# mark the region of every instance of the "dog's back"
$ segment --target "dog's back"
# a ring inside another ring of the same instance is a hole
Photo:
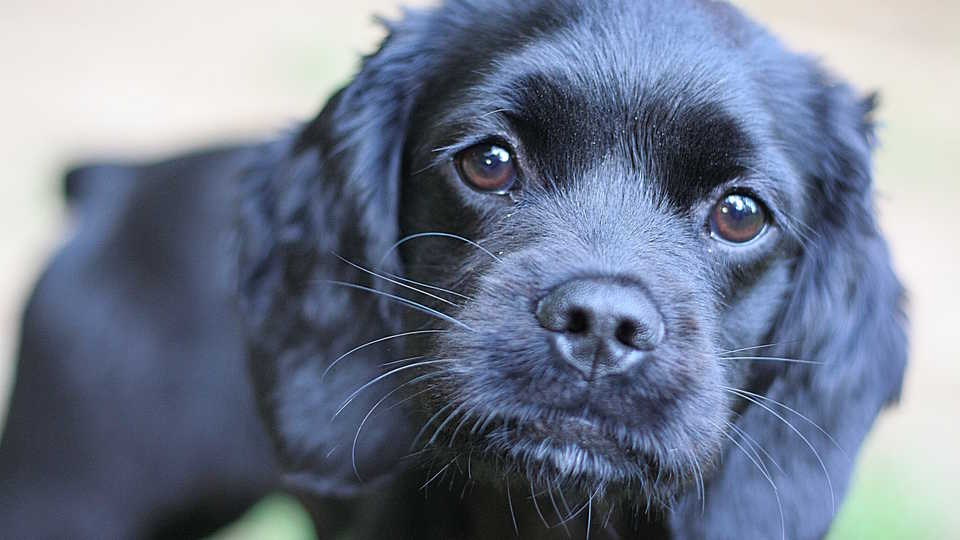
[[[276,477],[268,441],[259,420],[246,378],[243,349],[230,292],[228,223],[230,193],[252,150],[234,147],[147,165],[106,165],[81,168],[68,175],[65,186],[77,220],[76,233],[56,255],[40,279],[24,313],[16,381],[0,449],[0,529],[6,538],[77,538],[186,537],[205,534],[233,518],[274,486]]]

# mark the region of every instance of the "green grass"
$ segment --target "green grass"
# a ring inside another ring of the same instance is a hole
[[[208,540],[315,540],[316,537],[308,514],[296,500],[289,496],[276,494],[267,497],[251,508],[243,518],[209,538]]]
[[[951,537],[949,532],[955,528],[943,501],[949,501],[947,494],[939,493],[930,487],[938,484],[931,481],[931,475],[916,475],[918,467],[906,467],[891,460],[864,463],[861,474],[856,475],[853,487],[828,537],[829,540],[940,540]]]

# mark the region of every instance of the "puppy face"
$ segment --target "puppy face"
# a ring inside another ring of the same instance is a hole
[[[409,440],[430,465],[459,462],[548,491],[661,504],[674,537],[820,537],[826,532],[850,473],[849,453],[858,447],[880,409],[898,394],[907,351],[899,286],[875,223],[871,201],[869,101],[862,102],[813,63],[790,52],[728,5],[717,2],[513,2],[460,0],[405,17],[356,77],[293,141],[275,144],[250,178],[241,223],[241,278],[255,386],[282,458],[300,486],[325,495],[350,496],[411,463],[403,458]],[[379,347],[406,338],[405,361]]]
[[[695,39],[703,25],[682,26],[668,43],[651,30],[665,13],[633,4],[601,7],[556,21],[532,42],[521,28],[475,27],[490,40],[464,40],[455,48],[468,64],[445,64],[426,82],[409,128],[401,208],[403,234],[449,233],[478,243],[473,245],[446,237],[419,237],[402,244],[403,261],[411,278],[464,294],[456,308],[434,301],[432,307],[456,318],[430,345],[428,357],[443,361],[428,411],[445,410],[434,421],[456,447],[468,446],[535,477],[600,484],[627,483],[647,488],[653,496],[667,496],[716,457],[735,404],[729,388],[744,388],[750,366],[730,351],[762,345],[783,305],[795,246],[790,215],[803,215],[801,187],[770,131],[775,119],[738,65],[749,58],[716,35]]]

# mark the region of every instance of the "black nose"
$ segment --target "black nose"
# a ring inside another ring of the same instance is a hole
[[[609,279],[581,279],[569,282],[554,289],[537,304],[536,314],[541,326],[554,333],[553,339],[560,355],[583,374],[591,377],[601,372],[620,372],[643,360],[662,340],[665,332],[662,317],[644,289],[637,284]]]

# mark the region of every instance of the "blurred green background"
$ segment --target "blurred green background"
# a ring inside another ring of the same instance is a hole
[[[19,312],[37,271],[71,227],[59,196],[59,176],[66,164],[89,157],[158,155],[206,142],[261,137],[286,129],[315,112],[332,89],[348,80],[360,54],[370,51],[382,33],[370,16],[399,14],[397,1],[355,0],[347,4],[325,0],[273,0],[267,4],[206,0],[154,2],[135,0],[0,0],[0,120],[0,195],[0,419],[11,379]],[[926,0],[771,2],[737,2],[797,50],[812,53],[863,90],[881,90],[880,141],[876,163],[881,219],[892,243],[896,264],[911,293],[912,363],[901,404],[883,415],[862,453],[853,489],[830,538],[835,539],[960,539],[960,513],[953,510],[960,473],[960,363],[954,342],[960,327],[960,184],[953,159],[960,144],[960,36],[960,3]],[[295,503],[280,495],[263,500],[245,519],[217,535],[221,539],[310,539],[310,524]]]

